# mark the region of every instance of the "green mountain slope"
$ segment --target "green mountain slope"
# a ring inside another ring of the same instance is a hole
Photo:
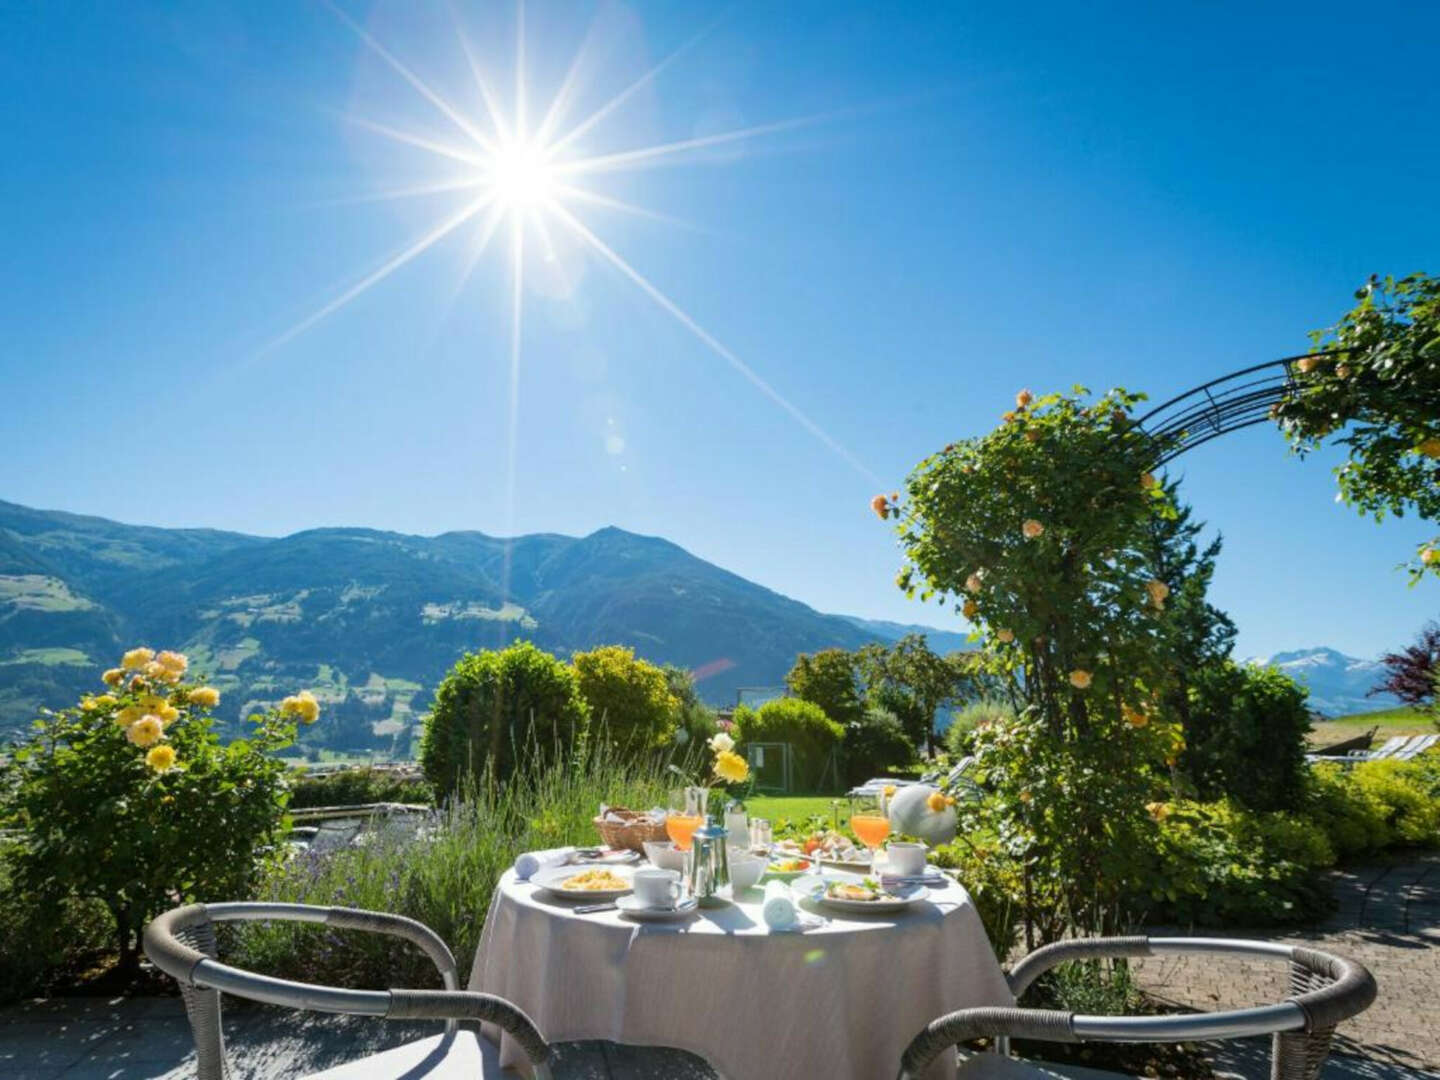
[[[607,527],[583,538],[538,534],[506,541],[471,531],[421,537],[359,529],[318,529],[275,540],[206,530],[167,530],[0,504],[0,732],[20,726],[41,706],[61,707],[97,685],[98,674],[129,643],[182,648],[225,695],[221,715],[237,729],[250,709],[309,686],[325,703],[324,719],[306,740],[338,749],[404,752],[414,723],[427,707],[434,684],[463,652],[524,637],[560,655],[606,643],[628,643],[646,658],[696,669],[703,695],[715,703],[733,702],[737,687],[778,685],[798,652],[896,637],[895,629],[827,615],[706,562],[667,541]]]

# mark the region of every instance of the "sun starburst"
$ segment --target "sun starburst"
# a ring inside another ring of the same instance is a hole
[[[591,205],[662,221],[666,216],[585,187],[587,178],[685,161],[699,151],[789,131],[830,117],[814,115],[652,145],[581,154],[582,138],[602,132],[605,122],[704,38],[707,27],[586,116],[562,130],[563,119],[576,100],[584,46],[576,55],[537,126],[530,127],[525,61],[526,49],[523,0],[517,4],[513,96],[508,110],[502,103],[457,15],[454,21],[456,39],[465,56],[485,116],[473,116],[445,96],[364,27],[328,0],[321,0],[361,43],[454,129],[451,141],[352,115],[347,119],[371,134],[448,161],[452,171],[442,180],[395,190],[367,199],[395,199],[462,191],[466,201],[369,273],[271,341],[267,349],[283,344],[331,316],[445,238],[466,227],[477,230],[468,268],[482,258],[500,225],[508,225],[511,264],[507,524],[513,524],[527,232],[533,233],[547,261],[557,261],[551,228],[563,229],[579,241],[579,251],[588,251],[615,270],[814,437],[876,485],[880,481],[854,455],[610,246],[580,217],[580,206]]]

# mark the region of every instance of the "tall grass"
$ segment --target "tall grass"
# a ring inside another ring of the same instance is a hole
[[[602,746],[573,762],[544,768],[519,769],[502,783],[489,778],[471,781],[413,836],[382,829],[368,845],[323,855],[302,854],[267,874],[258,899],[372,909],[410,916],[430,926],[450,945],[460,965],[462,984],[469,972],[495,883],[519,852],[562,845],[598,843],[593,819],[601,803],[639,808],[664,805],[667,783],[663,760],[620,756]],[[221,946],[234,962],[265,973],[351,987],[439,986],[438,977],[429,961],[414,948],[384,936],[332,930],[314,925],[279,923],[238,925]]]

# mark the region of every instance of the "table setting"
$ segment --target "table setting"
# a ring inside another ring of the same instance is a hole
[[[829,866],[819,846],[774,840],[768,823],[711,811],[703,786],[689,785],[671,794],[669,807],[623,815],[624,831],[603,828],[609,807],[597,814],[596,831],[627,846],[524,853],[497,883],[472,970],[469,989],[499,994],[521,1005],[551,1040],[602,1039],[639,1045],[677,1047],[700,1055],[725,1077],[822,1076],[858,1080],[893,1074],[905,1044],[932,1017],[957,1008],[1014,1003],[972,901],[962,885],[927,862],[927,845],[882,833],[877,822],[860,837],[870,859],[844,868]],[[501,1061],[523,1070],[523,1053],[501,1040]]]

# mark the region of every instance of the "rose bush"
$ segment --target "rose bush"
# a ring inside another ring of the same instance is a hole
[[[71,901],[92,899],[102,902],[112,917],[122,972],[132,972],[138,961],[139,931],[159,912],[182,901],[246,897],[260,864],[279,841],[287,825],[285,767],[274,753],[294,743],[297,722],[310,723],[318,714],[318,702],[306,691],[251,719],[249,735],[223,747],[213,731],[210,711],[220,700],[214,688],[186,683],[188,661],[179,653],[138,648],[126,653],[121,666],[104,673],[107,692],[83,698],[78,707],[41,716],[31,737],[14,748],[0,778],[0,812],[20,838],[9,860],[15,886],[33,903],[60,909]]]
[[[1412,508],[1425,521],[1440,519],[1440,278],[1418,273],[1399,279],[1373,277],[1355,293],[1357,304],[1333,326],[1310,335],[1320,355],[1303,358],[1291,369],[1297,390],[1276,405],[1271,414],[1301,456],[1318,448],[1333,435],[1335,444],[1347,450],[1347,460],[1336,469],[1340,497],[1360,512],[1380,520],[1389,515],[1399,517]],[[1420,545],[1411,564],[1413,578],[1440,571],[1440,537]]]

